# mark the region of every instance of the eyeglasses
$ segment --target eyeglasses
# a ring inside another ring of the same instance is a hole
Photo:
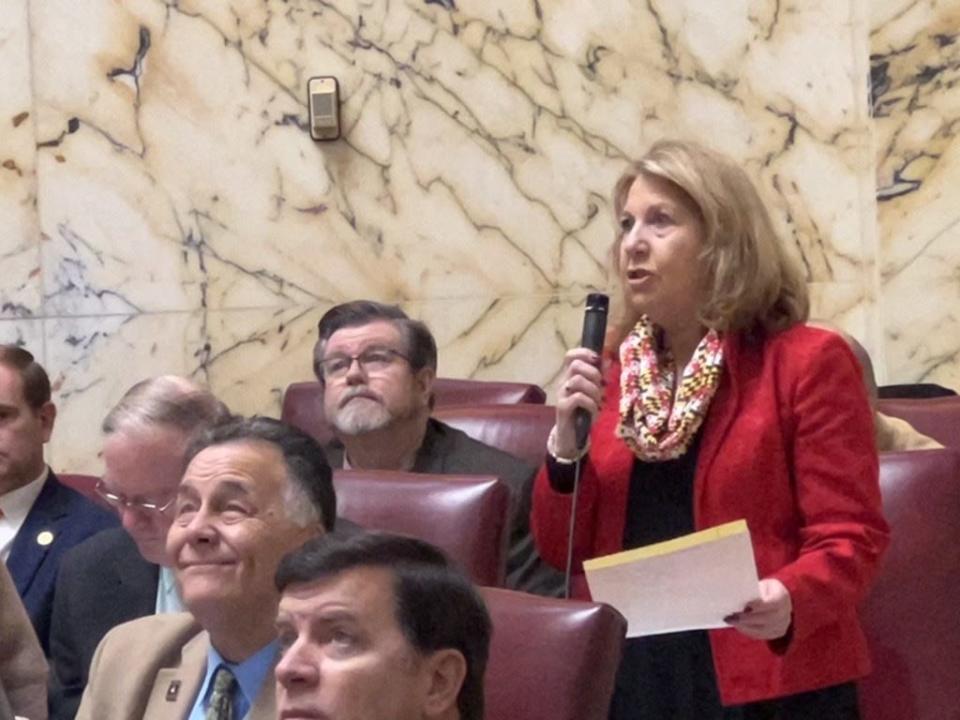
[[[387,348],[370,348],[356,355],[334,354],[318,362],[325,380],[340,379],[346,376],[352,366],[354,360],[356,360],[361,370],[369,374],[374,374],[383,372],[387,369],[399,358],[409,362],[409,358],[403,354],[395,350]]]
[[[121,494],[115,493],[106,488],[102,480],[98,480],[95,489],[97,494],[113,507],[119,511],[125,508],[151,513],[162,513],[169,509],[174,503],[175,497],[163,504],[148,499],[142,500],[132,500]]]

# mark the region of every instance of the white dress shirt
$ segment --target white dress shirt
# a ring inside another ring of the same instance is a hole
[[[16,537],[34,503],[42,490],[49,473],[49,468],[45,465],[42,472],[36,479],[25,485],[0,496],[0,510],[3,514],[0,518],[0,560],[6,563]]]

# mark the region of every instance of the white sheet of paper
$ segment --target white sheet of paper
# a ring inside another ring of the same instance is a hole
[[[593,600],[608,603],[622,613],[628,621],[627,638],[688,630],[727,627],[723,620],[725,616],[743,609],[746,603],[757,597],[758,579],[749,532],[745,520],[740,520],[661,543],[586,561],[584,567]]]

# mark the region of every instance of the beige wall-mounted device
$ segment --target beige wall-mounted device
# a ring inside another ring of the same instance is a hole
[[[339,88],[337,78],[330,76],[319,76],[308,79],[308,101],[310,128],[311,137],[315,140],[337,140],[340,136],[339,97]]]

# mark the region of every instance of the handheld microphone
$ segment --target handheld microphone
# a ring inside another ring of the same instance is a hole
[[[602,293],[590,293],[587,298],[581,342],[581,346],[598,353],[602,351],[606,329],[609,304],[609,297]],[[590,432],[591,418],[589,412],[582,408],[576,408],[574,419],[577,448],[581,450],[585,447]]]

